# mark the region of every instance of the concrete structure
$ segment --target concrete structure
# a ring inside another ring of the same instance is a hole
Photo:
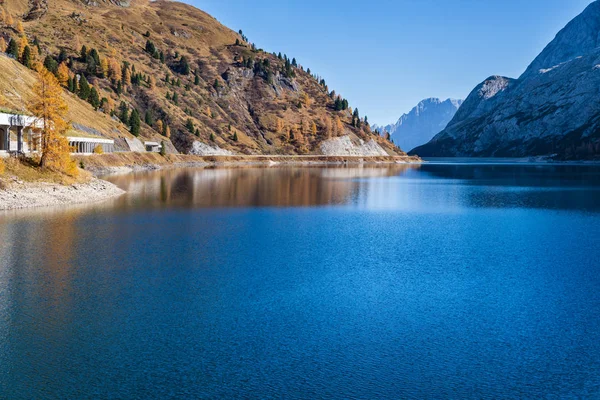
[[[162,145],[160,144],[161,143],[148,141],[144,143],[146,151],[149,152],[160,152],[162,148]]]
[[[96,148],[99,146],[101,147],[103,153],[112,153],[114,150],[114,140],[98,138],[78,137],[67,137],[71,150],[73,154],[93,154]]]
[[[41,136],[40,133],[40,123],[33,117],[14,114],[0,113],[0,154],[7,154],[11,152],[25,153],[26,152],[34,152],[39,149]]]
[[[11,153],[17,153],[21,154],[30,153],[35,153],[41,149],[41,124],[36,118],[28,116],[4,113],[0,113],[0,156],[5,156]],[[92,154],[99,145],[105,153],[110,153],[114,151],[114,140],[92,137],[67,137],[73,154]]]

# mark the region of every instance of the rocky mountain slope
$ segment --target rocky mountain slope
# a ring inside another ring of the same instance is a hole
[[[411,151],[422,156],[458,156],[511,157],[548,156],[555,159],[600,159],[600,47],[600,1],[596,1],[587,7],[585,11],[568,24],[531,64],[519,79],[494,76],[487,79],[473,90],[447,127],[428,143]]]
[[[373,126],[372,129],[378,131],[382,134],[386,132],[390,133],[391,137],[396,144],[407,151],[424,144],[428,142],[438,133],[443,130],[454,116],[456,112],[462,103],[462,100],[448,99],[444,101],[437,98],[430,98],[422,101],[408,113],[402,115],[396,123],[385,126]]]
[[[12,56],[30,67],[38,60],[55,72],[76,101],[87,105],[88,118],[77,114],[73,125],[81,131],[89,131],[117,139],[131,138],[131,132],[142,140],[158,140],[167,142],[169,151],[205,155],[224,154],[323,154],[323,144],[340,137],[352,144],[351,152],[363,155],[404,154],[399,148],[373,132],[348,103],[329,88],[324,80],[292,57],[279,53],[266,53],[241,32],[232,31],[207,14],[189,5],[168,1],[130,0],[2,0],[0,20],[0,51],[15,52]],[[94,122],[103,113],[117,129],[96,129]],[[0,107],[24,112],[24,104],[0,98]],[[27,85],[16,89],[15,97],[28,98]],[[0,73],[0,85],[11,85],[5,74]],[[339,148],[332,144],[325,149]]]

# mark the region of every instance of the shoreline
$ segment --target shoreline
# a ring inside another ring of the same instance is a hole
[[[419,164],[423,162],[419,157],[411,156],[376,156],[372,157],[356,156],[270,156],[266,155],[248,156],[206,156],[174,155],[160,156],[154,153],[138,154],[127,153],[113,154],[107,155],[86,156],[76,157],[77,161],[83,163],[85,170],[97,177],[120,174],[177,168],[234,168],[257,167],[297,166],[333,166],[356,165],[383,165],[406,164]]]
[[[94,177],[92,177],[89,182],[69,185],[63,185],[55,183],[39,182],[24,182],[14,179],[6,189],[0,189],[0,211],[8,211],[22,209],[41,208],[57,206],[65,206],[79,204],[89,204],[103,201],[120,196],[127,193],[110,182]]]
[[[423,162],[420,158],[412,156],[369,157],[303,156],[206,156],[170,155],[163,157],[156,153],[114,153],[103,155],[79,156],[74,159],[83,165],[85,170],[93,175],[89,182],[67,185],[45,182],[24,182],[13,177],[6,188],[0,189],[0,212],[16,210],[97,203],[121,196],[126,192],[115,185],[103,179],[102,176],[127,174],[132,173],[166,169],[189,168],[230,168],[292,166],[327,166],[415,164]]]
[[[98,203],[127,193],[101,177],[113,175],[123,175],[140,172],[184,168],[219,168],[288,167],[292,166],[305,167],[362,165],[369,166],[402,165],[429,163],[473,163],[498,164],[509,163],[524,164],[528,163],[550,165],[598,165],[597,162],[582,161],[576,162],[559,162],[546,159],[520,159],[456,158],[422,159],[415,156],[377,156],[373,157],[355,156],[271,156],[267,155],[211,156],[171,155],[161,156],[157,153],[113,153],[103,155],[81,156],[74,157],[92,176],[89,182],[69,185],[41,182],[22,182],[14,177],[5,189],[0,189],[0,211]]]

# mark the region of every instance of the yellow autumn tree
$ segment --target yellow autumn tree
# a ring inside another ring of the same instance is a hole
[[[276,132],[278,133],[282,133],[285,127],[285,125],[283,119],[278,118],[277,120],[276,127]]]
[[[156,85],[156,81],[154,77],[153,76],[149,76],[148,79],[148,84],[150,89],[153,89]]]
[[[110,58],[108,61],[108,66],[109,68],[108,73],[108,77],[116,82],[120,81],[122,78],[122,72],[118,62],[114,58]]]
[[[114,110],[115,104],[113,100],[109,95],[108,97],[104,98],[106,99],[103,105],[103,112],[108,115],[110,115],[113,110]]]
[[[125,68],[124,70],[124,74],[122,74],[122,82],[124,86],[129,86],[131,83],[131,72],[129,68]]]
[[[67,105],[62,96],[63,91],[56,77],[45,68],[41,68],[38,74],[38,80],[33,89],[34,96],[28,104],[28,110],[36,117],[41,129],[42,149],[41,167],[68,174],[74,178],[79,174],[75,163],[70,156],[70,151],[68,141],[64,134],[69,127],[65,119],[68,109]]]
[[[338,136],[342,136],[344,132],[344,127],[339,117],[337,117],[335,123],[336,131],[336,135]]]
[[[305,106],[308,107],[311,105],[311,100],[308,94],[307,93],[303,93],[302,97],[302,101]]]
[[[305,135],[309,133],[309,125],[307,121],[303,119],[301,122],[301,132],[304,136]]]
[[[100,69],[103,77],[108,77],[109,71],[109,66],[108,62],[106,58],[102,58],[100,64]]]
[[[19,21],[17,21],[16,29],[19,34],[22,35],[25,33],[24,28],[22,23],[19,19]]]
[[[311,129],[311,135],[316,136],[317,132],[317,126],[315,122],[313,121],[312,120]]]
[[[0,37],[0,52],[5,52],[7,47],[7,44],[3,37]]]
[[[8,11],[6,14],[5,20],[5,24],[8,26],[12,27],[14,23],[14,21],[12,16]]]
[[[6,20],[6,13],[4,9],[5,8],[0,7],[0,24],[5,24]]]
[[[168,138],[172,137],[171,136],[171,131],[169,126],[167,124],[165,127],[165,132],[164,136]]]
[[[158,133],[163,134],[164,129],[164,125],[162,119],[161,121],[160,119],[156,121],[155,128]]]
[[[333,126],[332,121],[330,117],[325,117],[324,126],[325,124],[325,133],[328,138],[331,138],[333,135]]]
[[[56,76],[61,86],[66,87],[68,82],[69,76],[69,69],[64,61],[58,67],[57,71]]]
[[[19,59],[21,59],[22,58],[25,47],[29,44],[26,36],[24,35],[22,35],[19,41],[18,54]]]

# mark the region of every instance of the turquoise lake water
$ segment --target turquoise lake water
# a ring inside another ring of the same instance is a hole
[[[433,163],[411,167],[222,169],[171,170],[108,178],[130,192],[122,198],[96,205],[0,214],[0,399],[325,398],[365,398],[424,399],[600,398],[600,166],[582,165]]]

